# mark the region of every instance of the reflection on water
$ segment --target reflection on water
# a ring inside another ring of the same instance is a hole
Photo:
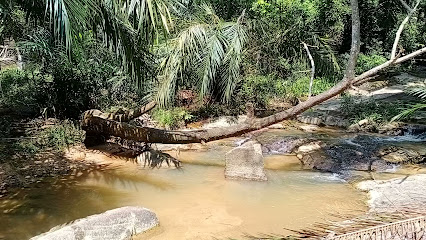
[[[185,164],[183,169],[157,169],[153,170],[139,169],[132,163],[125,163],[121,167],[111,170],[94,172],[77,180],[65,179],[37,184],[34,188],[21,190],[9,198],[0,201],[0,239],[25,239],[49,230],[53,226],[122,206],[132,205],[148,207],[156,212],[160,220],[161,226],[155,230],[137,237],[141,239],[205,239],[235,237],[240,237],[244,234],[272,233],[287,234],[286,228],[296,229],[306,227],[315,222],[331,219],[331,213],[352,213],[356,210],[365,210],[364,196],[332,174],[328,174],[290,170],[285,171],[267,170],[269,182],[251,182],[225,181],[223,174],[223,167]]]

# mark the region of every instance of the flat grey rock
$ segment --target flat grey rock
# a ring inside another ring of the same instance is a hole
[[[426,174],[421,174],[388,180],[372,180],[360,182],[357,186],[362,190],[369,192],[370,199],[368,202],[372,211],[385,212],[392,212],[403,209],[414,209],[423,207],[426,203]]]
[[[110,210],[103,213],[91,216],[77,220],[70,224],[53,228],[48,232],[29,239],[31,240],[124,240],[131,239],[134,235],[142,233],[155,227],[159,224],[156,214],[148,209],[140,207],[123,207],[116,209]]]
[[[250,180],[259,181],[266,181],[267,179],[264,169],[263,157],[261,144],[255,141],[248,141],[242,145],[233,149],[226,154],[225,159],[225,177],[228,179]]]

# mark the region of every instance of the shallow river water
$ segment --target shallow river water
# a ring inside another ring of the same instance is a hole
[[[38,184],[33,188],[20,190],[15,195],[0,201],[0,239],[27,239],[32,236],[42,233],[59,224],[63,224],[76,219],[122,206],[134,205],[146,207],[156,212],[160,221],[160,227],[138,237],[137,239],[227,239],[231,237],[241,239],[246,235],[277,234],[289,234],[288,229],[302,229],[315,223],[333,219],[332,214],[350,214],[366,210],[364,195],[334,175],[330,174],[297,170],[294,166],[283,170],[267,170],[268,182],[227,181],[224,177],[224,169],[220,166],[185,164],[183,169],[156,169],[152,170],[138,168],[135,164],[118,159],[111,159],[116,163],[113,170],[96,171],[76,178],[69,178]],[[292,159],[287,156],[281,156],[283,161]],[[92,154],[94,158],[103,156],[99,154]],[[280,157],[274,156],[271,161],[276,161]],[[200,157],[204,155],[197,152],[196,156]]]
[[[80,156],[78,152],[72,157],[109,164],[105,169],[78,173],[61,179],[51,179],[36,184],[30,188],[17,190],[15,194],[0,200],[0,239],[9,240],[27,239],[47,231],[52,227],[94,214],[122,206],[141,206],[154,210],[160,221],[160,226],[148,232],[136,237],[136,239],[242,239],[246,236],[260,236],[264,234],[291,235],[290,229],[297,230],[309,228],[315,223],[336,220],[335,214],[342,215],[364,214],[368,209],[366,205],[367,195],[333,174],[301,170],[300,162],[295,155],[273,155],[265,156],[265,164],[268,182],[235,181],[225,180],[224,173],[224,154],[234,147],[235,139],[229,139],[212,145],[206,150],[200,149],[196,151],[174,151],[168,152],[183,162],[183,169],[166,168],[156,169],[145,169],[127,158],[107,155],[97,150],[91,150]],[[287,135],[289,131],[269,131],[263,134],[262,141]],[[379,178],[392,178],[398,174],[374,174]],[[412,170],[399,169],[400,174],[411,174]]]

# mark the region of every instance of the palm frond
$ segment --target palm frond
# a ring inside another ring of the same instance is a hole
[[[395,121],[404,119],[412,115],[420,110],[426,109],[426,103],[419,103],[409,106],[399,114],[393,118],[392,119],[391,121]],[[415,87],[407,90],[407,92],[411,95],[415,96],[423,100],[426,100],[426,87],[424,84],[423,86]]]
[[[409,90],[408,92],[412,95],[422,99],[426,99],[426,86],[419,86],[421,87],[416,87]]]
[[[201,66],[199,67],[200,71],[199,75],[201,80],[200,95],[201,98],[204,98],[207,94],[211,92],[212,88],[212,84],[216,77],[218,71],[222,64],[224,57],[225,53],[226,43],[222,36],[220,32],[216,32],[209,38],[204,56],[201,61]]]
[[[160,86],[158,90],[156,99],[160,106],[165,106],[170,104],[174,98],[178,79],[188,67],[193,66],[194,61],[199,62],[202,58],[202,54],[207,42],[207,29],[205,24],[201,23],[197,23],[182,31],[177,38],[171,41],[172,50],[170,54],[163,62],[160,67]]]
[[[397,116],[393,117],[391,121],[395,121],[404,119],[410,116],[416,112],[423,109],[426,109],[426,103],[420,103],[413,105],[409,106],[409,107],[399,114]]]
[[[244,46],[247,41],[247,34],[243,22],[244,14],[235,22],[223,23],[214,13],[211,7],[205,5],[201,5],[201,13],[197,16],[198,21],[194,22],[181,32],[177,38],[170,41],[170,53],[161,66],[160,74],[159,78],[161,83],[158,89],[157,100],[161,106],[165,106],[171,103],[174,98],[179,79],[188,81],[188,77],[192,72],[196,72],[196,83],[198,87],[199,94],[201,98],[220,89],[220,94],[223,101],[228,101],[231,97],[240,77],[240,70]]]
[[[244,46],[247,40],[247,34],[243,25],[242,26],[242,21],[244,16],[244,11],[236,23],[230,24],[224,30],[224,34],[229,41],[229,45],[227,51],[224,61],[224,68],[222,74],[221,89],[222,87],[222,101],[228,102],[231,98],[234,90],[240,78],[240,70],[242,59],[243,54]]]
[[[64,42],[68,51],[70,49],[72,43],[73,35],[83,30],[80,28],[87,26],[90,19],[90,13],[97,12],[96,6],[94,0],[46,0],[46,12],[49,16],[50,21],[55,38],[60,42]]]

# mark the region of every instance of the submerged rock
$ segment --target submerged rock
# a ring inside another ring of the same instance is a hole
[[[362,171],[383,171],[394,168],[393,166],[377,156],[376,152],[380,145],[380,142],[374,137],[364,135],[360,135],[352,139],[343,139],[336,143],[328,144],[318,142],[314,142],[300,146],[297,152],[299,158],[302,162],[305,169],[312,169],[330,172],[339,173],[343,171],[353,170]]]
[[[68,225],[56,227],[52,229],[48,232],[32,238],[29,240],[124,240],[131,239],[134,235],[139,234],[156,227],[159,223],[155,213],[145,208],[139,207],[123,207],[116,209],[107,211],[103,213],[77,220]]]
[[[226,154],[225,159],[225,177],[228,179],[253,180],[256,181],[266,181],[267,179],[264,169],[264,164],[263,160],[262,147],[258,142],[254,141],[248,141],[242,145],[233,149]]]
[[[391,212],[402,209],[422,207],[426,204],[426,188],[424,187],[426,184],[426,177],[425,173],[420,175],[415,175],[389,180],[384,180],[380,181],[374,180],[365,181],[358,184],[358,188],[369,192],[370,198],[368,202],[372,211]]]
[[[290,137],[285,137],[275,142],[262,145],[262,150],[264,154],[284,154],[293,152],[296,148],[305,143],[310,141],[309,139],[296,137],[288,136]]]
[[[420,163],[426,161],[426,155],[424,155],[412,149],[404,148],[393,146],[387,146],[389,147],[384,147],[379,150],[378,155],[383,159],[388,162],[393,163]]]

